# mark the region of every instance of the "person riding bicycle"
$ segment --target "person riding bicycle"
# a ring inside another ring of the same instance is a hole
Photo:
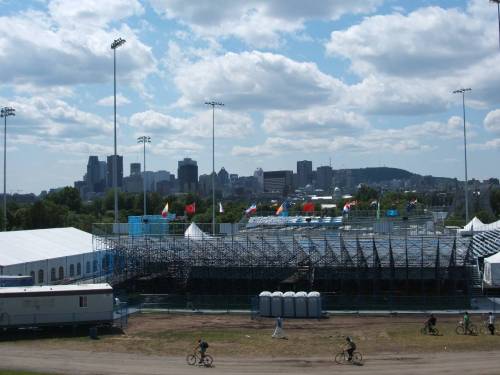
[[[198,341],[198,349],[200,354],[200,358],[199,363],[202,364],[204,360],[206,351],[207,350],[209,346],[207,342],[201,338]]]
[[[425,324],[425,327],[429,333],[433,333],[435,330],[435,328],[437,321],[433,314],[430,314]]]
[[[492,336],[493,335],[495,334],[495,317],[492,312],[489,312],[488,321],[488,328]]]
[[[463,319],[464,329],[464,333],[467,334],[469,333],[470,319],[468,312],[466,311],[464,314]]]
[[[346,351],[348,354],[348,361],[352,361],[354,351],[356,350],[356,345],[349,335],[348,337],[346,337],[347,344],[346,345]]]

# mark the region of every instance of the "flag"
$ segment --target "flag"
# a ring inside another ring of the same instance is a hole
[[[168,214],[169,209],[168,202],[167,202],[161,214],[163,218],[166,218]]]
[[[409,203],[408,203],[406,208],[407,212],[408,212],[414,209],[415,207],[416,209],[416,205],[418,202],[416,198],[413,200],[409,201]]]
[[[224,213],[224,210],[221,202],[219,202],[219,213]]]
[[[257,210],[257,208],[256,203],[253,203],[250,207],[245,210],[245,214],[250,215],[256,212]]]
[[[303,206],[303,211],[306,212],[314,212],[315,208],[315,206],[313,202],[306,202]]]
[[[290,204],[288,201],[284,201],[277,210],[276,213],[277,216],[281,215],[282,216],[287,216],[288,210],[289,207],[290,209]]]
[[[343,213],[348,213],[350,210],[350,202],[346,202],[343,208]]]
[[[196,210],[195,203],[194,201],[193,203],[185,206],[185,211],[188,215],[192,215],[195,214]]]

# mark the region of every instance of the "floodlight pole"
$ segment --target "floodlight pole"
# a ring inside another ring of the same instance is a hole
[[[114,200],[114,222],[117,223],[119,222],[118,209],[118,202],[117,179],[117,140],[116,117],[116,49],[126,42],[123,38],[119,38],[115,39],[111,45],[111,49],[113,49],[113,56],[114,80],[114,146],[113,169],[113,178]]]
[[[224,106],[224,104],[220,102],[211,101],[209,102],[205,102],[205,105],[208,105],[212,107],[212,135],[212,168],[213,166],[212,173],[212,235],[216,236],[215,235],[215,159],[214,155],[215,143],[215,114],[214,116],[216,106]]]
[[[500,0],[490,0],[490,2],[498,4],[497,5],[497,11],[498,19],[499,35],[499,49],[500,47]]]
[[[467,161],[467,151],[466,132],[466,128],[465,105],[465,92],[471,91],[471,88],[463,88],[453,91],[454,94],[462,94],[463,114],[463,120],[464,142],[464,155],[465,177],[465,185],[464,189],[465,193],[465,209],[466,225],[469,221],[469,217],[468,198],[468,184]]]
[[[151,137],[147,136],[142,136],[137,139],[138,143],[142,143],[144,147],[143,148],[143,166],[144,164],[143,173],[143,198],[144,202],[143,207],[143,216],[147,216],[146,195],[146,143],[151,143]]]
[[[15,116],[15,109],[10,107],[5,107],[0,110],[0,117],[4,117],[4,161],[3,196],[3,231],[7,231],[7,210],[6,189],[6,143],[7,121],[7,116]]]

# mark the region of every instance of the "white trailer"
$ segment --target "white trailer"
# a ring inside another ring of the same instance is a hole
[[[7,328],[24,327],[74,325],[85,325],[112,324],[113,318],[113,288],[108,284],[82,284],[76,285],[33,286],[29,287],[12,287],[0,288],[0,327]]]

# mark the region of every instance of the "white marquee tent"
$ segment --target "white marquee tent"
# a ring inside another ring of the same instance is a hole
[[[192,240],[197,240],[208,239],[213,238],[204,232],[193,222],[190,225],[186,230],[184,234],[184,237]]]
[[[483,280],[485,284],[490,287],[500,287],[500,252],[496,254],[484,259],[484,273]]]
[[[481,220],[476,217],[474,217],[468,224],[464,226],[464,228],[459,230],[459,232],[475,232],[490,231],[500,229],[500,220],[497,221],[489,224],[484,224]]]

